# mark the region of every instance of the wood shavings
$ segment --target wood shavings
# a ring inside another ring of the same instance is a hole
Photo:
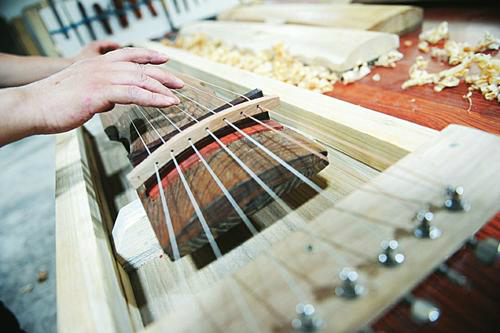
[[[483,38],[476,44],[472,46],[467,43],[457,42],[449,39],[442,48],[433,47],[431,50],[431,57],[443,61],[447,61],[451,68],[435,73],[430,73],[426,71],[428,61],[421,56],[417,57],[415,64],[410,67],[409,74],[410,78],[402,84],[402,90],[414,86],[419,86],[427,84],[434,84],[434,90],[438,92],[445,88],[458,86],[462,79],[469,85],[469,92],[463,98],[469,100],[469,111],[472,106],[472,90],[479,90],[486,100],[496,100],[500,103],[500,91],[499,87],[500,75],[500,59],[492,57],[491,54],[481,53],[490,50],[497,51],[500,47],[500,40],[486,32]],[[441,39],[448,38],[447,33],[447,24],[444,22],[434,29],[433,35],[440,33]],[[423,36],[428,39],[432,34],[429,33]]]
[[[364,77],[369,74],[371,70],[367,64],[366,62],[359,64],[352,70],[346,72],[342,74],[342,82],[345,84],[351,83],[360,79]]]
[[[468,93],[466,95],[462,96],[463,98],[468,100],[469,105],[467,111],[468,112],[470,112],[472,108],[472,97],[471,99],[472,94],[472,90],[473,89],[469,88]]]
[[[398,50],[393,50],[384,55],[381,56],[374,64],[377,66],[388,67],[392,67],[393,69],[396,65],[396,62],[401,60],[403,58],[403,54],[397,51]]]
[[[360,63],[353,69],[342,74],[335,73],[326,67],[309,65],[290,54],[283,43],[278,43],[267,49],[256,52],[246,49],[241,49],[217,39],[213,39],[202,33],[190,35],[180,35],[175,42],[164,40],[164,44],[186,50],[205,58],[252,72],[303,88],[322,93],[333,90],[333,85],[341,79],[344,84],[351,83],[360,79],[369,74],[371,70],[367,63]],[[375,62],[374,66],[395,67],[397,62],[403,58],[403,54],[394,50],[382,56]]]
[[[423,32],[418,36],[421,41],[425,41],[431,44],[437,44],[439,41],[448,39],[449,35],[448,24],[446,21],[444,21],[434,28]]]
[[[376,73],[378,74],[373,75],[372,78],[373,81],[377,81],[377,82],[381,80],[381,78],[380,74]]]
[[[429,52],[429,46],[428,42],[424,41],[420,41],[422,42],[419,42],[418,47],[419,50],[425,53]]]
[[[338,75],[334,72],[323,66],[311,66],[299,60],[288,52],[283,43],[276,43],[272,48],[257,52],[239,49],[220,40],[210,38],[203,34],[195,34],[197,35],[181,36],[172,45],[169,41],[164,41],[167,45],[185,49],[195,54],[209,59],[213,61],[226,64],[261,75],[272,78],[300,87],[314,91],[323,93],[332,90],[334,85],[339,79]]]
[[[446,50],[435,47],[432,47],[430,50],[431,57],[436,59],[439,61],[448,61],[449,55],[448,57],[448,53]]]
[[[403,44],[407,47],[409,47],[413,45],[413,42],[410,40],[405,40]]]

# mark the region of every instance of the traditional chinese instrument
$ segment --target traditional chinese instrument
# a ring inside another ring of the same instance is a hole
[[[187,83],[184,88],[174,91],[181,101],[180,105],[162,109],[133,106],[120,108],[102,116],[103,126],[109,138],[121,142],[127,151],[131,166],[127,179],[140,198],[121,208],[112,231],[116,256],[127,272],[120,275],[123,280],[132,320],[149,326],[150,332],[219,331],[283,332],[298,331],[352,332],[363,328],[402,297],[412,304],[415,318],[434,322],[439,316],[439,309],[410,295],[411,289],[453,253],[497,211],[500,194],[497,171],[500,166],[499,137],[471,129],[452,125],[438,134],[365,110],[366,121],[353,121],[358,111],[352,106],[352,113],[326,110],[330,98],[207,62],[178,50],[164,49],[175,59],[167,67]],[[356,184],[341,195],[335,188],[342,177]],[[405,129],[412,135],[412,140],[404,140]],[[128,325],[120,321],[118,326],[127,331]],[[418,148],[409,148],[419,140]]]

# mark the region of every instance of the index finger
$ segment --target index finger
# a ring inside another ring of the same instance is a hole
[[[110,61],[125,61],[144,64],[150,63],[153,64],[160,64],[164,63],[168,60],[167,56],[156,51],[151,50],[142,48],[133,48],[129,47],[116,50],[106,53],[103,57]]]

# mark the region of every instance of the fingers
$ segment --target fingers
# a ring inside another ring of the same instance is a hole
[[[161,94],[172,97],[178,103],[181,101],[165,86],[157,80],[147,75],[145,71],[142,71],[121,71],[113,73],[110,80],[112,84],[119,85],[134,85],[152,92]]]
[[[105,91],[105,99],[111,103],[126,104],[135,104],[143,106],[156,107],[167,107],[176,104],[176,100],[172,97],[157,93],[132,85],[112,85]]]
[[[184,87],[184,82],[173,75],[166,70],[156,66],[150,65],[140,65],[123,62],[115,62],[110,68],[117,71],[143,71],[147,75],[155,79],[170,88],[174,89],[178,89]]]
[[[141,48],[121,48],[123,49],[114,50],[102,56],[109,61],[116,62],[120,61],[127,62],[131,62],[145,64],[149,63],[154,64],[160,64],[165,63],[169,58],[165,55],[155,51]]]

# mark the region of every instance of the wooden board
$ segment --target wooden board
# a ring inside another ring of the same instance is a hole
[[[189,24],[183,27],[180,32],[181,36],[197,35],[202,34],[214,39],[221,40],[240,49],[255,52],[270,50],[275,45],[281,42],[290,54],[307,64],[324,66],[336,72],[343,72],[353,68],[359,62],[370,62],[389,52],[399,47],[399,39],[397,35],[378,32],[324,27],[320,27],[286,24],[272,24],[245,22],[214,21],[204,21]]]
[[[386,32],[400,34],[411,30],[418,26],[422,20],[422,9],[410,6],[395,6],[373,5],[347,4],[262,4],[250,6],[241,6],[225,11],[218,15],[219,20],[284,23],[310,25]]]
[[[56,262],[58,326],[60,331],[84,332],[132,332],[134,328],[127,306],[127,300],[123,290],[122,282],[107,236],[108,230],[106,226],[109,216],[101,215],[102,206],[99,201],[95,181],[96,174],[91,172],[93,155],[87,156],[88,144],[82,134],[82,128],[57,136],[56,179],[56,221],[61,222],[56,224]]]
[[[321,316],[326,319],[329,331],[350,332],[359,330],[423,278],[444,259],[456,251],[470,235],[477,231],[487,219],[494,215],[499,208],[500,196],[499,178],[496,171],[500,166],[500,155],[496,154],[500,146],[500,138],[480,131],[451,125],[436,140],[403,159],[361,189],[370,190],[373,185],[384,189],[384,195],[357,191],[321,213],[307,225],[310,232],[320,235],[337,235],[334,240],[343,244],[352,252],[362,248],[364,254],[356,259],[326,255],[327,250],[303,251],[308,241],[304,233],[296,232],[274,246],[267,255],[261,255],[237,271],[234,278],[240,287],[251,310],[258,320],[257,325],[261,331],[288,331],[294,315],[292,306],[299,301],[276,272],[269,255],[275,256],[284,267],[294,275],[297,283],[305,290],[307,299],[314,301]],[[218,332],[217,327],[223,325],[227,331],[241,331],[246,329],[227,287],[228,277],[211,288],[197,294],[191,307],[184,306],[175,308],[172,313],[146,329],[147,332],[161,332],[167,328],[176,332],[191,331],[193,327],[202,327],[205,332]],[[419,204],[401,210],[401,202],[397,200],[387,200],[387,195],[398,196],[402,194],[410,201],[439,203],[442,199],[443,187],[428,182],[429,178],[443,184],[459,184],[467,188],[467,198],[474,208],[466,213],[457,213],[438,211],[434,223],[443,230],[443,235],[434,241],[422,240],[410,236],[415,224],[413,219]],[[368,289],[366,296],[356,300],[345,300],[334,296],[334,288],[339,283],[335,276],[345,264],[344,259],[350,265],[358,268]],[[405,252],[406,262],[398,269],[384,269],[377,265],[375,259],[378,253],[381,239],[397,238]],[[425,175],[425,179],[407,171],[411,169]],[[225,258],[217,261],[218,266],[224,264]],[[208,311],[205,309],[224,309],[224,311]],[[401,178],[402,173],[414,179]],[[307,279],[302,273],[307,271]],[[386,284],[391,280],[391,288]],[[215,323],[208,327],[207,322]]]

